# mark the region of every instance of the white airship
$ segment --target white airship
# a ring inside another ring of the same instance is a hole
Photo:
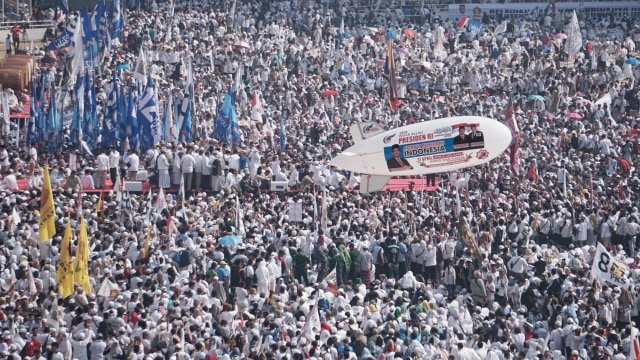
[[[384,187],[390,177],[399,176],[412,176],[435,173],[449,172],[486,163],[501,155],[512,141],[511,131],[505,124],[493,119],[474,116],[461,116],[440,119],[413,124],[387,131],[373,122],[353,125],[350,130],[355,144],[332,159],[331,164],[338,168],[362,174],[360,190],[364,192],[379,191]]]

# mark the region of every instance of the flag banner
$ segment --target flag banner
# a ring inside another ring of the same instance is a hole
[[[82,287],[86,294],[91,295],[92,293],[92,289],[90,281],[88,268],[89,258],[89,249],[86,225],[84,218],[81,215],[80,222],[80,227],[78,237],[78,243],[75,260],[73,265],[74,273],[74,281]]]
[[[140,134],[140,151],[144,153],[151,148],[155,141],[154,134],[159,133],[160,128],[158,119],[154,93],[154,85],[150,76],[147,80],[147,85],[138,104],[138,110],[137,117],[141,131]]]
[[[67,224],[60,249],[60,253],[57,265],[56,280],[58,283],[58,289],[63,299],[71,295],[75,292],[74,283],[74,277],[72,269],[71,247],[72,235],[72,231],[70,218],[68,218]]]
[[[116,298],[119,292],[119,286],[110,281],[108,278],[105,278],[101,284],[101,285],[98,291],[97,296],[100,296],[106,298]]]
[[[110,31],[109,35],[111,39],[119,39],[122,34],[123,23],[122,10],[122,0],[114,0],[112,3],[112,8],[110,12],[109,11],[110,17]]]
[[[505,20],[503,22],[496,27],[493,34],[496,35],[507,32],[507,26],[508,22],[509,21]]]
[[[321,322],[318,309],[318,300],[317,297],[314,303],[306,317],[306,321],[304,325],[302,330],[302,334],[309,340],[315,340],[315,336],[320,333],[321,327]]]
[[[113,77],[107,101],[105,114],[103,120],[101,144],[104,148],[115,144],[117,137],[117,127],[118,121],[117,117],[118,109],[117,111],[118,99],[118,88],[116,76],[116,72],[113,72]]]
[[[397,89],[396,76],[396,72],[395,61],[393,53],[393,43],[390,39],[387,44],[387,54],[384,69],[384,76],[386,77],[388,84],[388,100],[392,110],[395,111],[399,105],[399,101]]]
[[[472,19],[468,21],[467,20],[466,25],[467,29],[472,33],[477,36],[481,34],[483,29],[483,25],[480,21],[475,19]]]
[[[583,40],[576,12],[573,10],[572,18],[566,29],[566,33],[567,37],[565,41],[565,50],[569,55],[574,56],[579,53],[582,47],[582,42]]]
[[[41,241],[45,242],[52,238],[56,234],[55,219],[55,207],[50,179],[49,170],[45,164],[43,178],[43,186],[41,196],[39,228],[39,236]]]
[[[508,107],[505,114],[504,124],[511,130],[512,136],[512,141],[507,149],[510,159],[511,170],[513,174],[518,175],[520,168],[520,163],[518,151],[519,151],[520,134],[519,129],[515,115],[515,111],[512,99],[510,98]]]
[[[219,111],[215,121],[215,126],[213,134],[213,138],[228,145],[233,145],[233,142],[238,140],[236,134],[237,128],[234,132],[234,123],[237,127],[238,121],[235,106],[235,94],[230,87]]]
[[[80,18],[79,16],[76,16],[69,24],[64,31],[63,31],[47,45],[46,51],[56,51],[70,46],[75,34],[78,29],[81,35],[82,28]]]
[[[632,283],[630,280],[630,270],[626,264],[612,256],[604,246],[600,243],[598,243],[591,270],[591,278],[595,278],[603,284],[607,283],[614,286],[622,287],[627,289],[631,287]]]
[[[129,140],[129,144],[130,148],[137,150],[139,143],[139,124],[137,116],[137,110],[135,102],[133,87],[129,87],[129,97],[127,109],[127,116],[125,130],[125,138]]]
[[[85,93],[84,106],[85,112],[81,122],[82,134],[81,140],[83,143],[83,147],[90,152],[94,150],[96,144],[98,128],[97,119],[97,111],[96,90],[95,83],[87,71],[85,74]]]

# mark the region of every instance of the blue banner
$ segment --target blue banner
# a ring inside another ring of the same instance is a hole
[[[77,15],[69,24],[65,30],[60,33],[57,37],[53,39],[47,47],[47,51],[53,51],[60,50],[69,46],[70,46],[79,20],[79,18]]]
[[[483,25],[480,21],[475,19],[471,19],[466,23],[467,29],[475,35],[477,36],[482,33]]]
[[[110,39],[116,39],[121,37],[123,25],[122,10],[122,0],[114,0],[112,4],[112,9],[110,13],[109,24],[110,22]]]
[[[128,112],[126,130],[126,136],[129,140],[130,148],[137,150],[139,142],[139,125],[137,117],[137,110],[135,105],[135,101],[134,92],[132,87],[130,87],[129,91]]]
[[[180,115],[183,118],[182,123],[182,127],[179,133],[179,141],[183,141],[190,142],[192,141],[192,119],[191,100],[188,96],[183,99],[183,104],[182,108],[186,110]]]
[[[237,115],[235,109],[235,94],[230,87],[216,118],[213,138],[229,145],[233,145],[234,141],[241,143],[239,136]]]
[[[90,77],[89,72],[85,72],[85,88],[84,111],[84,115],[82,124],[82,141],[84,141],[90,151],[94,151],[96,142],[98,126],[97,121],[96,98],[96,93],[95,84]]]
[[[117,137],[117,130],[118,122],[117,118],[118,92],[118,87],[115,72],[113,72],[113,77],[111,85],[111,89],[108,96],[105,115],[103,119],[102,130],[102,138],[101,143],[102,147],[106,147],[114,145]]]
[[[159,126],[154,93],[154,85],[150,76],[147,82],[147,85],[143,92],[141,99],[139,100],[137,117],[141,131],[140,136],[140,149],[141,153],[146,153],[147,150],[151,148],[155,141],[153,134],[159,131],[154,131],[154,127]]]

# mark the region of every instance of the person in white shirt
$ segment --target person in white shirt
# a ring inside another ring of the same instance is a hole
[[[8,152],[6,149],[5,145],[0,145],[0,168],[3,173],[7,171],[9,169],[10,165],[10,161]]]
[[[3,190],[14,191],[18,191],[19,187],[17,183],[17,179],[12,169],[9,169],[8,172],[7,176],[3,179],[2,185],[0,187]]]
[[[194,185],[196,190],[200,190],[202,187],[202,180],[203,172],[205,165],[206,161],[206,157],[204,155],[204,149],[199,149],[197,154],[194,155],[195,160],[194,171],[195,185]]]
[[[91,168],[87,168],[84,173],[81,177],[81,186],[83,190],[83,191],[96,189],[95,188],[94,180],[92,174],[92,170]]]
[[[201,184],[202,190],[206,191],[210,190],[211,179],[212,171],[212,163],[214,159],[210,151],[206,151],[202,159],[202,175]]]
[[[120,160],[120,153],[116,150],[115,146],[110,148],[109,161],[110,178],[112,182],[112,183],[116,183],[118,176],[118,171]]]
[[[171,180],[169,172],[170,164],[169,160],[167,158],[166,154],[166,150],[162,149],[160,154],[157,158],[157,165],[158,177],[159,181],[158,182],[158,186],[167,189],[171,187]]]
[[[110,167],[110,160],[109,158],[102,149],[96,160],[96,164],[97,168],[95,185],[97,189],[102,189],[106,187],[106,177]]]
[[[42,171],[40,168],[36,168],[31,175],[28,180],[28,185],[30,190],[41,190],[43,185]]]
[[[192,188],[192,184],[194,171],[196,160],[192,154],[192,149],[189,147],[186,154],[181,157],[180,161],[181,167],[185,190],[186,194],[189,194]]]
[[[138,156],[133,149],[129,149],[128,151],[127,162],[127,179],[135,181],[137,177],[137,173],[139,170],[140,160]]]

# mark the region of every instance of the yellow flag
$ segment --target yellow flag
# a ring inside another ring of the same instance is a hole
[[[150,242],[151,232],[151,226],[149,226],[148,231],[146,237],[144,248],[145,257],[148,257],[149,255]]]
[[[39,236],[41,241],[45,242],[52,238],[56,234],[55,221],[55,207],[48,168],[45,164],[44,170],[43,185],[41,196],[39,227]]]
[[[57,268],[56,279],[58,282],[58,289],[63,299],[74,293],[74,275],[72,269],[72,261],[70,253],[70,249],[72,236],[71,224],[70,219],[68,219],[61,247],[60,256],[57,263]]]
[[[100,193],[98,201],[95,208],[95,213],[97,213],[102,210],[103,198],[103,191],[100,191]]]
[[[80,228],[78,238],[78,247],[77,247],[75,260],[73,265],[74,273],[74,281],[82,286],[86,294],[90,295],[92,292],[88,270],[89,254],[89,249],[86,225],[83,217],[80,218]]]

